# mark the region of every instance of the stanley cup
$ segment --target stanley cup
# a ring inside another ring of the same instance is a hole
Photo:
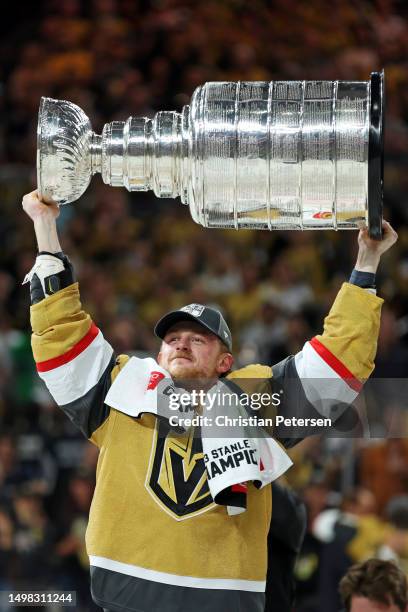
[[[124,186],[130,191],[153,190],[157,197],[173,198],[180,196],[183,204],[188,204],[193,220],[207,228],[296,229],[354,229],[360,220],[367,221],[371,238],[381,238],[383,174],[383,106],[384,90],[383,73],[372,73],[370,81],[282,81],[260,82],[209,82],[195,90],[190,105],[184,106],[181,112],[158,112],[153,119],[134,117],[106,124],[101,135],[95,134],[87,117],[79,107],[69,102],[42,97],[38,125],[37,167],[39,194],[45,200],[65,204],[76,200],[84,193],[93,174],[100,172],[105,183],[114,186]]]

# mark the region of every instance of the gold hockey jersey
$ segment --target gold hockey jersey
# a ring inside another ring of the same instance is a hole
[[[194,609],[204,612],[262,612],[264,605],[265,580],[267,568],[267,537],[271,516],[271,494],[269,486],[259,490],[248,486],[247,512],[229,517],[225,507],[214,504],[209,493],[200,440],[188,434],[176,436],[153,416],[147,413],[137,420],[111,408],[103,402],[111,383],[129,358],[124,355],[117,357],[101,332],[82,309],[77,284],[72,284],[31,307],[32,345],[38,371],[58,404],[89,439],[100,448],[95,489],[86,537],[87,552],[90,558],[93,596],[97,603],[112,610],[175,612]],[[228,376],[241,384],[244,379],[258,379],[257,386],[265,390],[274,378],[281,382],[288,376],[297,377],[301,384],[305,406],[320,406],[327,380],[335,381],[337,399],[344,403],[352,402],[373,368],[382,299],[355,285],[344,283],[325,322],[323,334],[312,339],[297,355],[289,357],[276,367],[250,366]]]

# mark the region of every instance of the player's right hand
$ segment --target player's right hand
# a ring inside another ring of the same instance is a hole
[[[58,204],[54,203],[47,204],[41,201],[36,190],[35,190],[23,196],[22,205],[23,209],[33,221],[40,220],[47,220],[56,219],[60,212]]]

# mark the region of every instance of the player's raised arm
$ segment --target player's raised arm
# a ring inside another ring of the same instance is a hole
[[[354,401],[365,381],[373,371],[379,330],[382,299],[376,295],[375,276],[381,257],[397,240],[397,234],[388,222],[383,221],[383,238],[380,242],[370,239],[366,228],[359,229],[358,242],[359,248],[356,264],[348,282],[343,284],[324,322],[323,333],[314,337],[306,343],[300,352],[287,358],[272,368],[275,383],[283,385],[289,380],[298,379],[296,398],[292,394],[289,401],[283,402],[280,410],[284,416],[309,417],[321,415],[336,420],[342,413],[345,407]],[[294,436],[293,440],[283,440],[288,447],[297,442]]]
[[[30,282],[31,303],[32,347],[38,372],[57,403],[89,439],[98,444],[102,443],[103,435],[109,416],[109,409],[104,400],[111,381],[112,372],[115,367],[115,359],[112,348],[87,313],[82,310],[78,286],[74,278],[72,265],[62,251],[58,236],[56,222],[59,212],[57,204],[44,204],[35,191],[23,197],[23,209],[33,221],[39,252],[32,270],[27,275],[24,282]]]
[[[384,233],[383,240],[377,241],[370,239],[366,228],[360,230],[358,237],[359,250],[355,266],[348,283],[343,284],[328,315],[325,319],[323,333],[311,339],[296,357],[296,364],[299,374],[307,377],[330,378],[335,374],[345,380],[350,385],[359,387],[370,375],[374,367],[380,321],[380,313],[383,300],[376,296],[375,276],[381,255],[395,243],[398,235],[385,220],[383,224]]]

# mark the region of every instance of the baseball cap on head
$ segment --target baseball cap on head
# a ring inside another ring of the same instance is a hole
[[[154,329],[155,335],[163,339],[169,328],[176,323],[180,321],[191,320],[198,323],[216,335],[227,347],[230,352],[232,349],[232,340],[231,333],[225,320],[221,313],[217,310],[213,308],[199,304],[192,303],[178,310],[172,311],[163,316],[157,323]]]

